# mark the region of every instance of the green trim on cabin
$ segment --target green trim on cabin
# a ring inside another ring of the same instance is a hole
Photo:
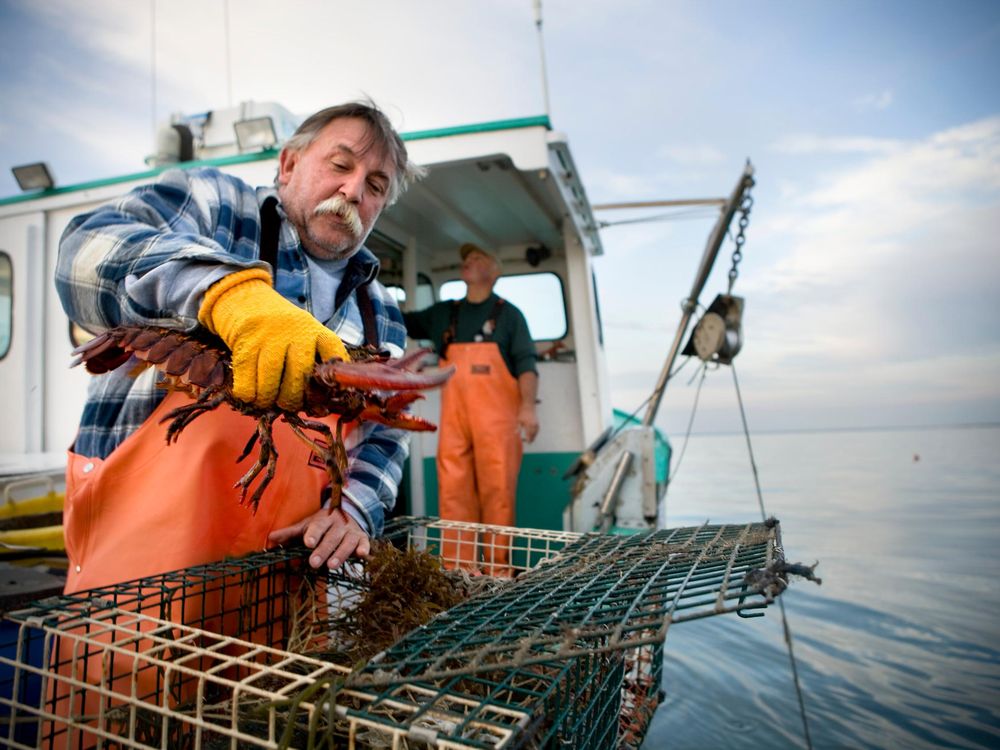
[[[572,481],[562,479],[563,475],[579,456],[578,452],[527,453],[523,459],[519,476],[515,516],[515,525],[524,528],[563,530],[563,513],[571,499]],[[424,498],[426,515],[438,516],[438,484],[435,457],[424,458]]]
[[[166,165],[148,170],[115,177],[102,179],[15,196],[0,199],[0,206],[14,204],[30,200],[103,187],[126,182],[150,179],[169,169],[179,167],[186,169],[208,166],[227,166],[276,158],[279,152],[275,149],[267,149],[260,152],[186,162],[179,164]]]
[[[277,158],[279,149],[266,149],[260,152],[200,160],[168,165],[116,177],[102,179],[18,195],[0,198],[0,206],[11,205],[37,199],[79,191],[94,189],[116,184],[153,178],[169,168],[182,168],[187,169],[208,166],[222,167]],[[476,133],[481,133],[541,126],[551,131],[551,123],[546,115],[502,120],[401,134],[402,140],[409,141]]]
[[[552,129],[551,122],[547,116],[541,115],[482,123],[419,131],[401,134],[403,141],[411,141],[441,137],[446,137],[465,134],[489,132],[501,130],[516,129],[541,126],[548,130]]]

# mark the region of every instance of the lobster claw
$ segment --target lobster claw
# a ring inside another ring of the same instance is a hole
[[[328,386],[344,388],[355,388],[367,391],[375,390],[399,391],[424,390],[441,386],[455,373],[455,367],[417,372],[377,361],[361,362],[347,362],[339,360],[331,360],[314,366],[313,377]]]
[[[370,404],[365,407],[359,416],[359,420],[376,422],[391,427],[417,432],[432,432],[437,430],[437,425],[410,412],[401,411],[405,404],[394,404],[383,407]],[[413,394],[413,398],[407,399],[406,404],[424,397],[418,394]],[[399,394],[393,399],[411,395],[411,394]]]
[[[381,405],[374,403],[367,404],[360,414],[360,419],[377,422],[393,427],[413,431],[436,431],[436,424],[403,410],[415,401],[425,398],[422,394],[414,391],[405,391],[390,395]]]

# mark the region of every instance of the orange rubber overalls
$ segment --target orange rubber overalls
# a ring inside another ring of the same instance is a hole
[[[510,372],[495,341],[471,343],[449,343],[441,366],[454,365],[457,370],[443,389],[437,464],[439,487],[439,513],[443,519],[509,526],[514,526],[517,480],[523,452],[517,415],[520,405],[519,383]],[[447,531],[442,538],[442,556],[448,566],[479,570],[476,533]],[[486,573],[493,575],[509,574],[508,535],[483,534],[479,541]]]
[[[189,396],[176,392],[169,394],[145,422],[104,460],[69,453],[64,529],[69,566],[66,594],[264,550],[269,532],[298,522],[321,507],[321,493],[330,480],[319,462],[310,462],[311,451],[282,421],[272,426],[279,464],[255,514],[239,504],[239,491],[233,485],[251,467],[254,455],[236,464],[257,422],[225,406],[198,417],[185,428],[174,445],[166,445],[168,423],[159,422],[168,411],[191,401]],[[142,668],[132,675],[135,659],[117,653],[112,667],[102,663],[102,653],[85,652],[70,638],[60,639],[57,656],[59,673],[129,694],[134,686],[137,696],[157,696],[159,676],[156,669]],[[226,586],[224,596],[216,592],[203,598],[192,588],[170,605],[170,619],[226,634],[234,634],[242,596],[255,597],[238,586]],[[94,692],[76,690],[71,706],[66,683],[59,682],[50,693],[58,716],[95,716],[99,699]],[[141,605],[142,613],[162,618],[164,596],[153,596]],[[280,619],[280,612],[271,611],[260,621]],[[176,701],[191,697],[172,692]],[[147,647],[140,644],[133,647],[141,653]],[[321,420],[334,427],[335,418]],[[253,633],[242,633],[241,638],[252,639]]]
[[[69,593],[264,550],[269,532],[297,522],[320,508],[320,493],[330,480],[321,464],[309,462],[311,451],[282,420],[274,423],[273,434],[278,456],[275,476],[263,496],[256,514],[239,505],[239,490],[233,487],[251,466],[252,456],[237,465],[236,461],[256,427],[256,421],[224,406],[197,418],[186,427],[174,445],[166,445],[167,423],[159,422],[168,411],[191,401],[187,395],[172,392],[134,433],[103,460],[69,453],[64,524],[69,570],[65,592]],[[334,426],[335,418],[322,420]]]

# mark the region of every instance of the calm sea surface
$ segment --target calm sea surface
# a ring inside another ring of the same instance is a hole
[[[752,436],[766,510],[781,521],[786,557],[792,562],[820,563],[816,571],[824,583],[795,582],[784,595],[814,748],[999,748],[1000,739],[1000,428],[939,429],[770,434]],[[730,615],[675,625],[667,634],[664,685],[667,696],[653,720],[643,750],[698,748],[804,748],[802,726],[781,626],[781,611],[775,604],[763,618],[745,619]],[[694,436],[667,496],[668,527],[759,520],[759,512],[743,436]]]

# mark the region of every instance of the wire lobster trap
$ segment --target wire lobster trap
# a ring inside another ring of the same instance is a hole
[[[358,615],[373,592],[374,572],[357,563],[331,573],[311,570],[304,549],[281,549],[46,600],[7,616],[0,637],[0,745],[15,748],[441,748],[638,748],[660,699],[664,638],[671,623],[727,612],[765,608],[784,587],[778,571],[783,563],[778,522],[683,528],[618,536],[495,527],[407,517],[389,524],[385,535],[400,550],[422,550],[438,557],[468,589],[466,598],[372,654],[363,650],[369,635],[357,627]],[[506,579],[457,571],[467,559],[462,542],[490,546],[485,559],[503,559]],[[389,609],[418,606],[401,590]]]

